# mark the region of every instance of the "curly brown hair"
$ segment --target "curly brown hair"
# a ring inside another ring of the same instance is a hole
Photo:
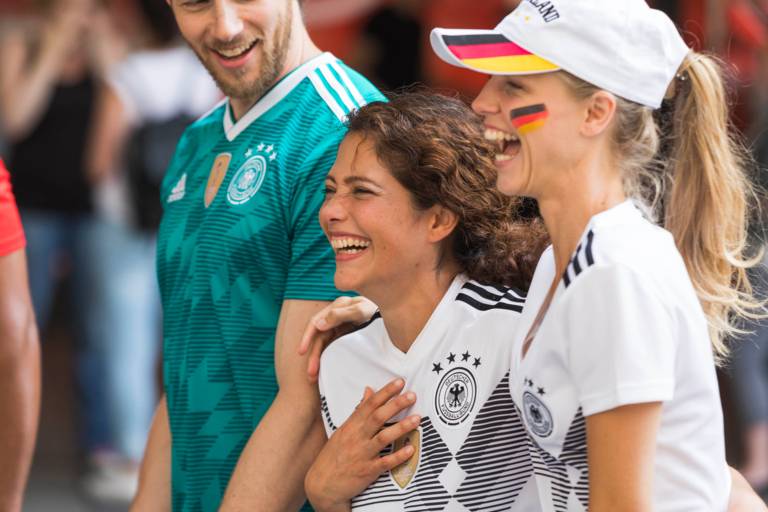
[[[496,170],[493,160],[495,149],[484,137],[481,119],[458,99],[427,92],[405,92],[392,97],[391,101],[371,103],[352,113],[348,120],[349,132],[361,134],[372,141],[379,160],[410,193],[415,209],[425,210],[437,204],[444,206],[458,217],[457,226],[444,247],[440,260],[444,261],[447,251],[470,278],[486,283],[501,284],[527,291],[537,261],[548,241],[541,219],[525,219],[520,215],[521,199],[505,196],[496,189]]]

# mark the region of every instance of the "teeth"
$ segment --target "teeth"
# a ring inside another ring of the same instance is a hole
[[[500,162],[509,161],[513,159],[513,157],[503,154],[496,154],[495,156],[495,160],[496,162]]]
[[[370,246],[370,241],[360,239],[346,238],[332,238],[331,244],[334,249],[338,251],[344,250],[346,252],[354,254],[360,252]]]
[[[230,58],[236,57],[240,55],[250,48],[253,44],[252,41],[251,43],[237,47],[229,49],[217,49],[218,53],[219,53],[225,57]]]
[[[498,130],[486,128],[484,134],[485,139],[491,141],[519,141],[519,139],[516,135]]]

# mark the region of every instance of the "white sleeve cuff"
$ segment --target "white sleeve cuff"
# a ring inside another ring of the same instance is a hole
[[[655,381],[638,384],[624,384],[606,392],[585,396],[580,400],[584,417],[589,416],[627,405],[645,403],[670,401],[673,397],[674,391],[674,384],[671,380]]]

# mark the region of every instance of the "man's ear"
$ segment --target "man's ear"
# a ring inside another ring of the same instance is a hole
[[[581,128],[581,133],[589,138],[604,133],[610,125],[616,113],[617,103],[616,97],[612,94],[606,91],[597,91],[587,101],[586,116]]]
[[[440,205],[436,205],[431,208],[429,213],[431,217],[430,222],[428,238],[430,242],[436,243],[441,241],[450,235],[454,230],[458,222],[458,217],[454,212]]]

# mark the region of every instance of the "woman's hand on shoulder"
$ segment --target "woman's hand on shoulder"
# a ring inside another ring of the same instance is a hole
[[[318,379],[321,353],[331,342],[369,320],[379,308],[374,303],[364,297],[348,297],[344,296],[338,298],[313,316],[304,333],[298,349],[300,356],[309,353],[307,372],[309,379],[313,382]]]
[[[351,499],[360,494],[384,472],[392,469],[407,461],[413,455],[414,447],[408,444],[396,451],[382,456],[380,452],[419,426],[420,416],[412,415],[392,425],[386,426],[392,418],[413,405],[416,399],[413,392],[400,394],[404,386],[403,379],[397,379],[376,392],[366,388],[365,396],[352,415],[334,432],[308,472],[305,481],[305,490],[310,501],[318,512],[349,511]]]

